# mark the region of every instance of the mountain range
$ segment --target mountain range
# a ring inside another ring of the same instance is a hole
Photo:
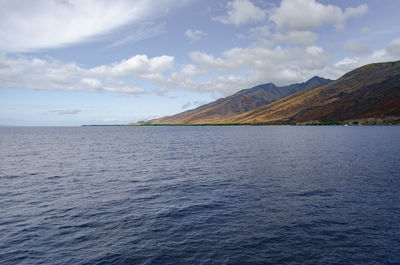
[[[223,119],[227,119],[239,114],[247,112],[269,104],[287,96],[305,89],[316,87],[331,82],[331,80],[315,76],[306,82],[294,84],[282,87],[279,87],[271,83],[259,85],[252,88],[242,90],[232,95],[201,106],[195,109],[190,110],[171,116],[164,117],[150,121],[150,123],[157,124],[190,124],[213,123],[218,123]]]
[[[369,64],[349,72],[340,78],[334,81],[316,76],[305,82],[279,87],[271,83],[261,85],[248,89],[242,90],[233,95],[215,101],[197,108],[174,115],[152,120],[145,122],[151,124],[223,124],[228,123],[251,124],[296,124],[330,122],[345,122],[400,123],[400,61],[393,62]]]

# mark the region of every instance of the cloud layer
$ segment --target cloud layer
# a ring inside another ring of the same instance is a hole
[[[336,79],[351,70],[369,63],[399,60],[400,56],[400,39],[395,39],[389,43],[386,47],[371,52],[361,57],[347,57],[335,62],[331,61],[332,54],[320,46],[314,45],[302,47],[266,47],[262,44],[250,46],[246,48],[235,48],[224,51],[220,56],[214,56],[210,54],[198,51],[192,52],[189,55],[193,64],[183,65],[180,71],[172,73],[169,77],[162,80],[161,84],[167,87],[182,87],[190,91],[194,91],[212,93],[218,93],[225,96],[230,95],[241,89],[247,88],[264,83],[272,82],[278,85],[286,85],[297,82],[302,82],[316,75],[327,78]],[[197,81],[200,75],[202,81]]]
[[[118,62],[84,69],[75,63],[67,63],[51,58],[37,58],[28,56],[0,54],[0,86],[4,88],[28,88],[32,89],[100,91],[133,94],[139,94],[149,92],[138,85],[140,80],[146,80],[158,87],[157,95],[165,95],[170,88],[182,88],[186,90],[226,95],[231,94],[241,89],[268,82],[284,85],[296,82],[301,82],[315,75],[335,79],[348,71],[367,63],[395,60],[400,57],[400,39],[395,39],[384,48],[370,52],[369,47],[356,40],[345,41],[342,46],[354,56],[332,61],[335,54],[317,44],[318,36],[313,30],[326,24],[331,24],[338,30],[342,29],[348,19],[365,14],[369,6],[348,7],[344,9],[337,6],[319,3],[315,0],[282,0],[280,5],[265,11],[248,0],[233,0],[226,5],[226,14],[212,19],[225,24],[240,26],[247,23],[259,23],[247,31],[250,36],[257,35],[257,41],[241,47],[229,48],[219,54],[214,54],[200,50],[189,52],[184,64],[175,66],[175,56],[165,55],[150,57],[144,54],[135,55]],[[113,12],[119,12],[120,17],[102,30],[90,30],[91,34],[75,36],[77,42],[136,19],[139,20],[154,11],[148,11],[150,0],[125,1],[120,0],[111,6],[105,1],[98,1],[98,13],[113,17]],[[49,9],[62,10],[61,14],[69,8],[75,11],[78,22],[87,5],[95,3],[89,1],[51,2]],[[61,37],[56,44],[43,42],[47,37],[40,38],[15,47],[18,49],[34,49],[39,47],[63,45],[72,42],[74,38],[64,41]],[[190,41],[195,41],[207,35],[204,31],[189,29],[184,33]],[[9,20],[0,16],[0,30],[4,21]],[[172,1],[166,0],[160,2],[161,7]],[[46,15],[36,23],[44,23]],[[54,19],[52,15],[47,18],[50,22]],[[27,30],[28,26],[16,25]],[[114,46],[125,44],[123,40]],[[39,1],[44,9],[44,2]],[[157,32],[165,30],[161,27]],[[23,13],[28,11],[14,11]],[[9,36],[1,31],[4,36]]]
[[[44,59],[25,57],[27,56],[8,56],[4,54],[0,54],[0,80],[1,88],[24,88],[46,90],[80,90],[96,92],[113,92],[131,94],[144,94],[145,90],[136,86],[133,81],[128,82],[125,78],[136,79],[141,79],[155,81],[162,78],[164,72],[173,68],[174,62],[174,58],[170,56],[162,56],[149,58],[145,55],[137,55],[122,61],[110,64],[87,69],[80,67],[74,63],[65,63],[52,58]]]
[[[365,14],[368,10],[368,6],[364,4],[354,8],[348,7],[343,12],[341,8],[333,5],[326,5],[316,2],[316,0],[282,0],[281,5],[277,8],[273,10],[270,16],[270,20],[275,23],[279,30],[298,31],[308,31],[320,27],[326,23],[333,23],[337,30],[342,30],[347,19]]]
[[[254,5],[251,1],[247,0],[235,0],[231,2],[228,2],[226,7],[228,11],[226,16],[215,17],[214,20],[218,21],[225,24],[232,24],[237,26],[248,23],[253,22],[258,22],[263,21],[266,17],[266,12]]]
[[[226,50],[219,56],[197,51],[189,53],[191,64],[181,65],[177,71],[174,65],[174,57],[165,55],[149,58],[145,55],[137,55],[122,61],[106,65],[102,65],[87,69],[81,67],[74,63],[65,63],[51,58],[45,59],[34,58],[23,56],[14,56],[0,55],[0,88],[22,88],[56,90],[78,90],[98,92],[112,92],[130,94],[139,94],[146,93],[146,90],[135,85],[135,81],[126,80],[148,80],[157,86],[164,92],[159,94],[164,95],[168,88],[183,88],[189,91],[194,91],[227,95],[231,94],[241,89],[268,82],[273,82],[280,86],[296,82],[301,82],[315,75],[335,79],[355,68],[369,63],[398,60],[400,56],[400,39],[394,39],[385,48],[376,50],[361,57],[346,57],[336,62],[330,60],[331,54],[321,47],[314,45],[302,47],[265,47],[261,45],[250,46],[246,48],[234,48]]]
[[[45,48],[50,48],[61,47],[81,42],[90,40],[98,36],[103,35],[126,24],[143,20],[151,16],[155,16],[174,6],[181,5],[188,1],[159,0],[155,6],[151,0],[117,0],[113,1],[101,0],[39,0],[35,1],[27,0],[12,1],[4,0],[0,0],[0,43],[0,51],[13,52],[27,52]]]

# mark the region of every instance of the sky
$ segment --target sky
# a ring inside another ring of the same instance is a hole
[[[219,0],[112,0],[0,0],[0,125],[25,126],[72,126],[86,124],[124,124],[178,113],[232,94],[242,89],[265,83],[284,85],[305,81],[314,76],[336,79],[352,69],[369,63],[400,60],[400,20],[398,15],[400,1],[396,0]]]

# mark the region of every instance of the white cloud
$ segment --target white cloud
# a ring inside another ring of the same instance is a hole
[[[226,64],[224,60],[220,58],[216,58],[212,55],[205,53],[197,51],[196,51],[189,53],[189,56],[192,61],[198,64],[202,65],[206,65],[206,66],[219,69],[230,68],[229,65]]]
[[[100,91],[104,90],[103,86],[100,80],[91,78],[82,78],[80,82],[83,90],[96,91]]]
[[[236,0],[227,3],[228,14],[226,16],[222,16],[213,18],[213,20],[218,21],[225,24],[232,24],[237,26],[248,23],[253,22],[259,22],[263,21],[266,17],[266,12],[254,5],[251,1],[247,0]]]
[[[64,63],[50,58],[42,59],[23,56],[8,56],[0,53],[0,88],[21,88],[59,90],[77,90],[134,94],[146,93],[143,89],[133,84],[128,84],[125,77],[148,80],[158,87],[160,96],[167,93],[167,88],[182,88],[189,91],[195,91],[228,96],[240,90],[264,83],[272,82],[278,85],[285,85],[297,82],[302,82],[315,75],[335,79],[355,68],[370,63],[398,60],[400,56],[400,39],[395,39],[384,48],[373,52],[362,57],[347,57],[335,63],[331,61],[332,55],[321,47],[314,45],[302,47],[267,47],[263,45],[252,45],[246,48],[234,48],[224,51],[220,56],[216,56],[198,51],[190,53],[189,56],[192,62],[180,66],[180,70],[168,74],[173,68],[174,57],[162,56],[149,58],[145,55],[139,55],[114,63],[86,69],[79,66],[74,63]],[[192,106],[196,105],[192,101]]]
[[[383,62],[394,61],[399,60],[400,56],[400,38],[397,38],[389,43],[385,48],[377,50],[363,57],[347,57],[339,61],[335,65],[335,67],[341,69],[341,71],[346,72],[358,67],[368,64],[372,63]]]
[[[303,47],[281,47],[269,48],[262,45],[253,45],[246,48],[235,48],[227,50],[219,57],[209,54],[197,51],[189,54],[193,64],[183,66],[179,72],[175,72],[161,82],[164,86],[173,87],[180,87],[190,91],[195,91],[228,96],[242,89],[247,88],[264,83],[272,82],[278,85],[286,85],[298,82],[303,82],[315,75],[332,79],[337,79],[345,73],[363,65],[376,62],[394,61],[400,59],[400,39],[396,39],[391,42],[383,49],[377,50],[363,57],[348,57],[336,62],[331,61],[332,55],[321,47],[314,45]]]
[[[42,59],[23,56],[8,56],[4,54],[0,54],[0,88],[22,88],[46,90],[79,90],[97,92],[111,92],[131,94],[142,94],[146,92],[142,89],[134,85],[128,84],[124,78],[129,78],[149,80],[156,83],[163,75],[167,71],[173,68],[174,58],[166,55],[150,58],[145,55],[137,55],[125,60],[119,62],[87,69],[81,67],[73,63],[65,63],[52,58]]]
[[[320,3],[315,0],[282,0],[281,5],[273,10],[270,16],[270,20],[274,22],[279,30],[300,31],[306,31],[317,28],[326,23],[333,23],[337,30],[342,30],[347,19],[365,14],[368,10],[368,6],[365,4],[359,6],[355,8],[348,7],[343,12],[340,7],[332,5],[325,5]]]
[[[279,33],[279,32],[275,34],[274,39],[277,43],[287,43],[297,45],[307,46],[312,44],[315,43],[318,38],[318,35],[310,31],[291,31],[285,34]]]
[[[344,48],[348,51],[356,54],[360,54],[365,53],[369,51],[369,49],[368,45],[364,44],[357,40],[349,40],[344,44]]]
[[[165,71],[173,68],[174,61],[174,57],[163,55],[164,56],[155,57],[150,59],[145,55],[137,55],[122,61],[118,63],[114,63],[110,65],[104,65],[90,69],[90,72],[95,75],[100,77],[105,75],[107,76],[118,77],[131,75],[140,77],[144,78],[160,74]]]
[[[383,50],[385,50],[385,54],[386,54],[390,57],[387,59],[394,60],[398,60],[400,57],[400,38],[398,38],[389,43],[389,45]]]
[[[203,72],[196,66],[192,64],[187,64],[189,65],[182,65],[181,69],[181,73],[186,77],[195,77],[200,75],[205,72]]]
[[[117,87],[104,87],[101,81],[97,79],[91,78],[84,78],[80,80],[79,87],[82,90],[94,92],[112,92],[128,94],[144,94],[145,92],[142,88],[136,87],[123,86]]]
[[[60,47],[90,40],[97,36],[101,36],[129,23],[138,22],[164,12],[174,6],[181,5],[188,1],[182,1],[164,0],[158,1],[156,6],[151,0],[139,0],[135,1],[125,0],[117,0],[113,1],[101,0],[39,0],[35,1],[27,0],[12,1],[4,0],[0,0],[0,51],[15,52],[19,52],[34,51],[39,49]]]
[[[208,69],[215,69],[226,72],[232,70],[244,68],[248,68],[251,70],[249,71],[258,69],[266,72],[265,75],[271,75],[272,79],[278,80],[279,73],[278,69],[273,70],[274,66],[278,68],[281,63],[288,65],[287,62],[291,62],[293,66],[297,64],[306,69],[315,68],[315,70],[320,69],[326,61],[326,53],[322,48],[315,46],[310,46],[305,49],[294,47],[289,47],[283,48],[279,46],[272,48],[268,48],[260,46],[251,46],[246,48],[235,48],[225,51],[220,58],[205,53],[197,52],[190,53],[191,59],[198,64],[200,68],[204,67]],[[272,69],[274,74],[268,74]],[[317,64],[317,66],[315,62],[321,62]]]
[[[319,46],[309,46],[305,48],[293,47],[289,47],[283,48],[279,46],[274,48],[270,48],[263,46],[251,46],[246,48],[234,48],[223,52],[221,57],[216,57],[212,55],[198,51],[190,53],[189,55],[194,64],[188,67],[194,71],[187,71],[188,66],[182,67],[181,71],[171,74],[167,79],[163,80],[163,85],[171,87],[182,87],[187,90],[211,93],[219,93],[225,96],[229,95],[242,89],[268,82],[273,82],[279,85],[284,85],[304,80],[315,75],[322,75],[326,77],[338,76],[338,74],[325,66],[329,64],[329,54]],[[200,81],[196,81],[192,78],[201,75]]]
[[[189,40],[194,41],[200,40],[201,38],[206,36],[208,35],[207,33],[200,30],[196,30],[188,29],[185,33],[185,35]]]

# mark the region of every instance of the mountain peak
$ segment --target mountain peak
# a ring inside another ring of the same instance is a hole
[[[327,83],[332,82],[332,80],[323,78],[318,76],[314,76],[305,82],[301,84],[303,88],[303,89],[307,89],[317,87],[323,85]]]
[[[313,76],[313,77],[306,81],[307,82],[315,80],[325,79],[324,78],[317,76]]]
[[[222,119],[226,119],[235,115],[243,113],[271,103],[301,90],[319,86],[329,81],[328,79],[317,78],[308,83],[299,83],[281,87],[279,87],[272,83],[268,83],[241,90],[233,95],[215,101],[199,107],[195,109],[186,111],[175,115],[150,121],[152,123],[159,123],[174,124],[179,123],[184,124],[207,123],[215,123]]]
[[[400,62],[390,62],[386,63],[372,64],[361,67],[349,72],[337,80],[324,85],[320,85],[316,87],[307,89],[282,99],[276,102],[266,105],[243,114],[232,117],[228,122],[237,123],[265,123],[272,122],[285,123],[330,122],[351,122],[355,120],[364,122],[391,123],[400,123],[400,78]],[[313,78],[305,83],[318,83],[322,80]]]

